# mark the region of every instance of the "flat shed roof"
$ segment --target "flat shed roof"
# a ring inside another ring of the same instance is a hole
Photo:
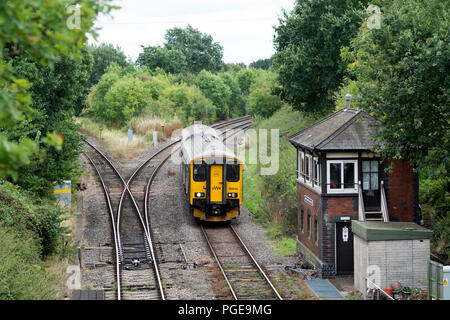
[[[367,241],[401,240],[408,240],[431,239],[433,232],[412,222],[391,222],[369,221],[362,221],[352,220],[352,232]]]

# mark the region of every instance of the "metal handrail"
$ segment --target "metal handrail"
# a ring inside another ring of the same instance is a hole
[[[366,220],[364,204],[363,196],[362,191],[361,185],[361,181],[358,181],[358,220],[360,221],[364,221]]]
[[[366,277],[364,279],[365,288],[364,286],[364,300],[367,300],[368,292],[368,282],[373,285],[378,292],[380,292],[391,300],[395,300],[394,298],[387,293],[377,285]]]
[[[381,184],[381,208],[383,220],[385,222],[389,222],[389,216],[387,202],[384,186],[384,182],[382,179]]]

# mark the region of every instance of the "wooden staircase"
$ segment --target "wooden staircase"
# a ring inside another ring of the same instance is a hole
[[[383,217],[383,213],[380,211],[365,211],[365,220],[368,221],[384,221]]]
[[[358,209],[359,221],[374,221],[389,222],[389,217],[386,196],[384,188],[384,183],[385,182],[381,181],[381,204],[380,208],[365,208],[362,193],[361,183],[359,180],[358,185]]]

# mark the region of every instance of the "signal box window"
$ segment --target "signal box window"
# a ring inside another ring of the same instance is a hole
[[[358,180],[357,160],[333,160],[331,161],[327,161],[328,165],[328,192],[343,192],[352,193],[357,192],[357,185],[356,183]]]
[[[231,182],[235,182],[239,181],[239,175],[240,169],[239,164],[227,164],[226,171],[226,177],[227,181]]]
[[[205,181],[206,179],[206,164],[202,163],[204,164],[194,164],[193,167],[193,177],[194,181]]]

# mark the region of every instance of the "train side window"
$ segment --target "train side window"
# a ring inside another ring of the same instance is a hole
[[[206,179],[206,164],[194,164],[193,167],[193,177],[194,181],[205,181]]]
[[[240,168],[239,164],[227,164],[226,171],[226,177],[227,181],[231,182],[235,182],[239,181],[239,176]]]

